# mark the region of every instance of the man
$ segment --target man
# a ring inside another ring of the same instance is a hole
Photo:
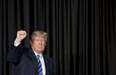
[[[15,71],[15,75],[54,75],[54,72],[53,63],[52,59],[43,53],[44,49],[46,45],[47,37],[47,33],[42,31],[34,31],[31,36],[30,41],[31,48],[27,48],[23,47],[20,46],[21,42],[27,35],[26,31],[22,30],[21,30],[17,32],[17,35],[13,45],[9,48],[7,59],[8,62],[13,63],[16,67]]]

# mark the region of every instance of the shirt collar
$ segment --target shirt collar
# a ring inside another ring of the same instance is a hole
[[[41,59],[42,56],[42,53],[39,53],[38,55],[38,53],[34,51],[35,56],[39,55]]]

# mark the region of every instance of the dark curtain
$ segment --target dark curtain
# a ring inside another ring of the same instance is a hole
[[[0,75],[13,75],[13,74],[15,67],[11,64],[9,64],[6,60],[6,56],[8,49],[9,46],[14,42],[16,35],[17,30],[26,30],[28,34],[28,36],[22,42],[23,46],[29,47],[29,37],[31,33],[35,30],[42,30],[48,32],[49,36],[48,37],[47,46],[45,50],[45,53],[52,57],[55,64],[56,70],[56,75],[116,75],[116,0],[0,0]]]

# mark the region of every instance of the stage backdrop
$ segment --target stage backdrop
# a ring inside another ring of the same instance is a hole
[[[47,46],[45,52],[47,54],[51,57],[53,58],[55,64],[56,70],[56,75],[116,75],[116,0],[0,0],[0,75],[13,75],[13,74],[15,67],[7,62],[6,61],[6,56],[8,49],[9,46],[13,43],[16,36],[16,34],[17,30],[21,30],[22,29],[27,31],[28,35],[25,40],[24,39],[22,43],[24,47],[29,47],[29,37],[31,33],[35,30],[42,30],[48,32],[48,37]]]

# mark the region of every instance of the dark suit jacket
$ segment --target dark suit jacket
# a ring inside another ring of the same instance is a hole
[[[9,49],[7,57],[7,61],[11,63],[15,64],[16,68],[15,71],[15,75],[37,75],[38,72],[36,71],[38,71],[37,60],[33,51],[31,48],[29,48],[19,47],[21,46],[15,47],[13,44]],[[45,63],[46,71],[46,75],[54,75],[54,73],[53,62],[51,58],[44,54],[43,55]]]

